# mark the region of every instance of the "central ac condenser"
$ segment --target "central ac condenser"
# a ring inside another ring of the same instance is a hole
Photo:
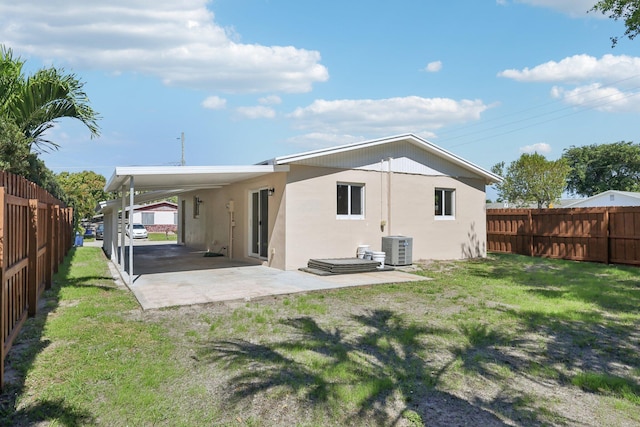
[[[396,266],[411,265],[412,263],[412,237],[400,236],[390,236],[386,237],[382,237],[382,251],[385,252],[385,264]]]

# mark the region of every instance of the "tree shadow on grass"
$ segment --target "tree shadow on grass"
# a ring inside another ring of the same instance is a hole
[[[374,424],[379,425],[397,425],[403,417],[409,419],[412,413],[418,415],[421,422],[427,425],[462,425],[502,426],[507,424],[493,413],[495,409],[502,410],[505,403],[504,395],[495,400],[470,402],[438,389],[451,363],[459,357],[465,361],[466,369],[485,375],[489,373],[480,362],[474,362],[474,354],[490,348],[503,339],[489,329],[468,327],[461,332],[470,338],[468,345],[458,349],[452,360],[443,367],[439,361],[430,360],[430,355],[440,350],[427,343],[426,337],[430,335],[448,334],[452,331],[405,322],[402,317],[389,310],[372,310],[366,314],[353,316],[358,332],[356,337],[337,328],[331,330],[323,328],[311,316],[288,319],[284,323],[294,331],[294,338],[258,344],[240,340],[215,341],[204,344],[199,351],[199,360],[208,363],[216,363],[234,372],[229,382],[231,389],[228,403],[237,408],[270,391],[283,390],[289,395],[296,396],[314,410],[323,412],[327,418],[348,425]],[[527,419],[529,425],[544,425],[545,421],[527,407],[511,409],[513,417]]]
[[[106,280],[113,281],[112,277],[96,276],[70,277],[69,272],[71,263],[77,248],[72,248],[66,256],[64,261],[59,267],[59,271],[54,275],[52,287],[45,291],[39,300],[37,314],[26,320],[7,356],[5,370],[6,377],[5,387],[0,397],[0,425],[23,426],[30,426],[42,421],[54,421],[62,426],[73,427],[95,423],[92,414],[67,404],[61,399],[41,400],[17,409],[18,404],[25,391],[25,379],[36,359],[51,343],[42,338],[48,315],[60,305],[60,289],[74,287],[94,287],[106,291],[117,290],[115,286],[98,285],[90,282]]]
[[[529,358],[546,367],[556,366],[554,375],[562,382],[571,382],[572,378],[566,377],[566,372],[592,372],[622,376],[631,369],[640,365],[640,330],[637,319],[638,308],[640,304],[640,270],[636,267],[608,265],[594,263],[535,258],[513,255],[493,254],[492,258],[468,269],[471,274],[490,280],[506,280],[524,289],[525,294],[530,295],[534,304],[522,303],[520,307],[495,307],[516,319],[522,326],[521,334],[532,333],[544,338],[544,345],[525,350]]]

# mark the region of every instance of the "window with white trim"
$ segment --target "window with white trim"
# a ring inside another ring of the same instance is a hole
[[[435,188],[435,214],[436,219],[445,219],[443,218],[451,219],[455,218],[455,190],[451,189]]]
[[[337,186],[337,219],[364,219],[364,184],[338,183]]]
[[[154,212],[141,212],[141,223],[144,225],[153,225],[155,224],[154,219]]]

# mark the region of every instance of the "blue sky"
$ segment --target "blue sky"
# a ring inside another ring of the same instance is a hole
[[[59,66],[81,78],[94,109],[100,113],[101,137],[91,140],[88,131],[73,121],[63,120],[47,135],[62,146],[58,151],[41,155],[54,172],[92,170],[109,177],[116,166],[178,164],[181,158],[180,135],[184,131],[186,165],[223,165],[250,164],[281,155],[403,133],[414,133],[487,169],[499,161],[512,162],[524,152],[536,151],[554,160],[569,146],[637,140],[640,99],[640,43],[623,39],[612,49],[610,37],[623,34],[624,26],[589,10],[594,0],[339,1],[247,0],[115,0],[107,2],[80,2],[68,0],[22,0],[14,5],[0,4],[0,42],[27,61],[27,73],[44,66]]]

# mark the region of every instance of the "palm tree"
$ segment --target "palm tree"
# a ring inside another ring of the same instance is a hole
[[[73,74],[65,74],[64,70],[53,68],[42,69],[30,76],[25,77],[22,69],[25,62],[19,58],[14,58],[11,50],[0,45],[0,117],[17,125],[24,134],[30,150],[36,153],[59,148],[58,144],[45,138],[46,131],[53,127],[57,120],[61,118],[71,118],[80,120],[90,130],[92,138],[99,136],[98,115],[89,105],[89,100],[83,89],[84,84]]]

